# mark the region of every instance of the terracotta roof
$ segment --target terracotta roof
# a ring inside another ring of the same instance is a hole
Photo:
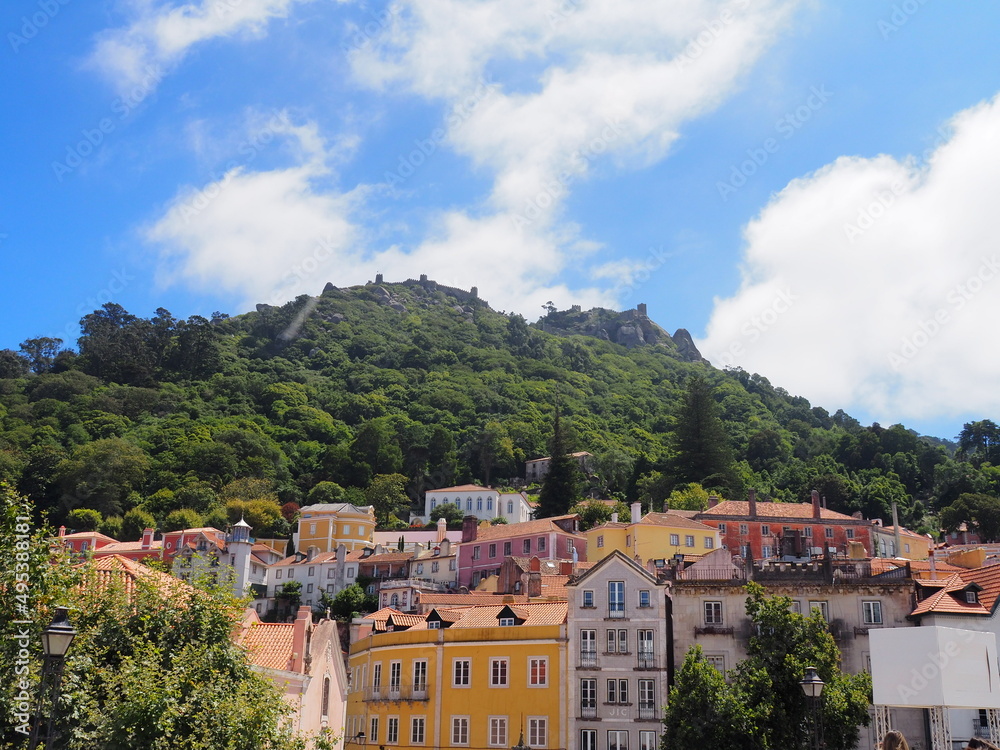
[[[275,563],[274,566],[305,565],[313,565],[328,562],[336,559],[336,552],[329,552],[327,553],[319,553],[311,560],[305,557],[301,557],[294,555],[287,557]]]
[[[81,564],[82,568],[92,571],[96,574],[96,587],[101,588],[114,584],[119,584],[124,586],[127,597],[131,599],[139,580],[151,583],[157,590],[170,594],[186,591],[194,592],[198,591],[178,578],[119,555],[107,555],[94,558]]]
[[[427,490],[427,492],[448,492],[452,491],[473,492],[486,492],[497,491],[492,489],[492,488],[471,484],[462,485],[442,488],[438,488],[433,490]]]
[[[443,607],[453,608],[467,606],[477,606],[489,602],[497,601],[501,596],[508,597],[512,595],[500,595],[487,592],[471,592],[466,594],[458,593],[447,594],[429,593],[421,593],[419,601],[421,607],[432,606],[439,609]],[[521,595],[513,595],[516,602],[526,602],[528,597]]]
[[[88,540],[92,539],[97,540],[106,540],[111,543],[116,543],[119,541],[98,531],[86,531],[80,532],[68,533],[60,537],[56,537],[57,540]]]
[[[117,542],[103,546],[95,551],[95,557],[98,553],[103,556],[114,554],[118,552],[137,551],[143,551],[142,541],[135,541],[133,542]],[[150,546],[144,549],[150,551],[158,551],[162,549],[163,544],[162,540],[156,540],[151,542]]]
[[[992,612],[996,606],[998,598],[1000,598],[1000,565],[989,565],[977,569],[969,570],[964,570],[959,574],[968,583],[975,583],[982,587],[978,598],[986,609]]]
[[[568,603],[564,601],[557,602],[539,602],[508,604],[484,605],[472,607],[462,613],[462,617],[450,627],[455,628],[488,627],[499,627],[498,615],[509,606],[519,618],[524,618],[524,626],[561,624],[566,621]]]
[[[922,573],[930,571],[930,560],[908,560],[901,558],[871,558],[871,568],[873,573],[880,573],[904,567],[908,564],[913,572]],[[936,572],[940,575],[942,580],[953,573],[965,570],[937,559],[935,566]]]
[[[709,526],[690,517],[683,516],[673,512],[666,512],[662,513],[649,513],[640,520],[640,524],[685,528],[713,532],[717,531],[715,527]]]
[[[240,644],[247,650],[251,662],[258,667],[280,670],[291,670],[293,661],[294,624],[290,623],[269,623],[253,622],[240,639]]]
[[[386,619],[386,623],[391,618],[393,625],[408,628],[410,628],[420,623],[423,623],[426,619],[425,615],[398,613],[391,613]]]
[[[813,519],[813,503],[782,503],[757,501],[756,506],[756,518],[760,519],[769,518],[792,518],[806,520]],[[749,501],[722,501],[714,507],[701,512],[698,516],[724,516],[749,517]],[[867,523],[851,516],[821,508],[820,513],[820,520],[830,520],[847,521]]]
[[[963,593],[969,583],[956,573],[946,579],[943,586],[934,586],[938,582],[929,582],[938,590],[920,601],[911,613],[911,616],[930,614],[988,615],[989,611],[980,600],[972,604],[966,601]],[[921,581],[919,585],[923,586],[926,582]]]
[[[557,597],[563,599],[568,599],[568,594],[566,588],[566,584],[570,577],[566,575],[541,575],[540,594],[543,597]]]
[[[399,552],[397,551],[371,555],[360,560],[362,562],[387,563],[394,562],[402,562],[412,560],[413,556],[413,552]]]
[[[591,527],[588,531],[611,529],[626,529],[631,525],[630,523],[616,522],[609,521],[597,526]]]
[[[900,535],[919,539],[925,542],[929,542],[931,541],[928,537],[909,530],[903,527],[899,527]],[[895,533],[895,526],[883,526],[882,529],[891,534]]]
[[[569,534],[573,536],[581,536],[564,530],[554,523],[555,520],[578,517],[576,513],[560,516],[510,524],[500,524],[478,529],[477,538],[464,544],[470,544],[481,541],[544,533],[555,531],[561,534]]]

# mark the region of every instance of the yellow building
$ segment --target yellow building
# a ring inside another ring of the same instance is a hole
[[[914,561],[920,561],[927,560],[933,543],[932,538],[926,535],[921,535],[899,526],[898,543],[895,526],[882,526],[876,523],[872,527],[873,557],[898,557]]]
[[[651,559],[670,559],[681,553],[688,559],[696,559],[721,547],[721,539],[717,529],[677,513],[651,513],[641,517],[637,502],[632,505],[632,519],[625,523],[615,520],[592,528],[583,534],[587,537],[587,560],[600,560],[616,549],[631,559],[638,558],[644,566]]]
[[[354,750],[364,747],[509,748],[517,743],[523,730],[525,743],[534,748],[567,748],[565,679],[567,602],[557,602],[480,605],[453,610],[432,610],[425,615],[392,614],[375,620],[375,631],[350,646],[350,679],[344,747]]]
[[[294,535],[295,549],[306,554],[310,547],[316,547],[319,552],[335,552],[338,545],[343,544],[348,552],[366,547],[371,546],[375,527],[375,518],[373,506],[360,507],[347,503],[310,504],[301,508],[296,531]]]

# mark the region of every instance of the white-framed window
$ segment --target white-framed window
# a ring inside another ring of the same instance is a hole
[[[790,607],[790,612],[797,614],[801,614],[802,609],[801,602],[796,600],[792,600]]]
[[[679,546],[680,543],[678,534],[669,534],[669,544],[672,546]]]
[[[627,646],[627,630],[623,629],[609,629],[607,632],[607,653],[628,653]]]
[[[508,541],[503,543],[503,553],[505,557],[511,556],[512,552],[512,542]]]
[[[493,509],[493,502],[492,498],[488,498],[487,501],[487,510],[490,511]]]
[[[717,527],[720,534],[725,534],[726,532],[726,524],[724,523],[719,523]]]
[[[625,603],[625,585],[624,581],[608,581],[608,595],[609,615],[612,617],[624,617]]]
[[[721,601],[704,601],[704,621],[706,625],[722,625],[724,621],[723,614],[723,607]]]
[[[845,535],[847,539],[853,539],[855,536],[855,531],[853,528],[849,528],[845,530]]]
[[[372,665],[372,687],[376,690],[380,689],[381,685],[382,664],[379,662]]]
[[[761,529],[761,535],[764,536],[769,536],[770,534],[770,528],[768,524],[762,524]]]
[[[513,514],[513,510],[514,510],[512,501],[508,501],[507,506],[507,514],[509,515]]]
[[[704,549],[714,549],[714,538],[710,536],[706,536],[704,539]]]
[[[597,730],[591,729],[582,729],[580,736],[580,746],[581,750],[597,750]]]
[[[812,538],[813,536],[813,528],[809,526],[807,526],[804,530],[804,536],[807,538]]]
[[[547,717],[528,717],[528,745],[533,748],[543,748],[547,746]]]
[[[283,578],[282,577],[283,571],[279,569],[276,572],[275,578],[279,580]]]
[[[608,730],[608,750],[628,750],[628,730]]]
[[[597,699],[597,680],[594,678],[585,678],[580,680],[580,701],[581,715],[584,718],[594,718],[596,715]]]
[[[288,578],[290,579],[294,578],[294,569],[289,569],[288,572]]]
[[[529,657],[528,664],[528,683],[529,687],[544,687],[548,686],[548,657]]]
[[[315,535],[316,531],[316,523],[312,521],[309,525],[309,531],[310,535]]]
[[[424,744],[425,738],[425,717],[421,716],[411,717],[411,744],[418,745]]]
[[[399,736],[399,716],[387,716],[386,733],[386,742],[390,744],[398,744]]]
[[[658,746],[658,739],[655,731],[643,730],[639,732],[639,750],[657,750]]]
[[[439,572],[439,562],[437,561],[433,561],[431,565],[431,573],[435,573]]]
[[[706,662],[717,669],[720,673],[725,674],[725,659],[724,655],[710,654],[705,655]]]
[[[580,630],[580,643],[581,661],[585,663],[596,660],[596,630],[590,629]]]
[[[772,546],[768,545],[762,545],[762,554],[763,558],[769,558],[772,556],[773,550]]]
[[[469,687],[471,684],[471,659],[453,659],[453,687]]]
[[[507,722],[507,716],[490,716],[488,720],[488,742],[491,747],[506,747],[508,743]]]
[[[508,687],[509,660],[505,657],[500,658],[490,658],[490,687]]]
[[[453,571],[457,569],[457,560],[453,558],[449,562],[449,571]]]
[[[604,547],[604,536],[602,535],[598,535],[596,545],[599,549]]]
[[[694,535],[685,535],[685,546],[691,548],[695,547],[695,539]]]
[[[464,746],[469,744],[469,721],[470,717],[466,716],[453,716],[451,724],[451,744],[454,746]]]
[[[495,558],[497,551],[497,546],[494,542],[488,545],[488,554],[489,558]]]
[[[416,567],[416,574],[418,575],[422,575],[424,571],[422,563],[418,563]]]
[[[389,686],[390,692],[399,692],[401,684],[401,661],[390,661]]]
[[[347,577],[350,578],[354,578],[355,576],[355,568],[351,567],[347,569]]]
[[[882,608],[881,601],[863,601],[863,620],[864,624],[882,624]]]
[[[511,627],[515,626],[516,622],[515,618],[508,617],[499,618],[499,627]]]
[[[476,545],[473,549],[473,553],[472,560],[479,560],[481,557],[481,545]]]
[[[336,570],[333,568],[329,568],[327,577],[330,578],[334,578],[335,576]]]
[[[748,524],[743,524],[741,523],[739,528],[739,532],[741,535],[745,535],[749,533],[749,531]]]
[[[370,718],[369,733],[367,740],[374,743],[378,743],[379,731],[379,716],[373,716]]]
[[[477,511],[482,511],[483,507],[482,498],[477,498]]]
[[[904,551],[908,553],[911,551],[910,548],[910,544],[908,543],[904,543]]]
[[[441,620],[427,620],[427,629],[441,629]]]
[[[593,590],[582,590],[582,607],[587,608],[595,608],[594,599],[594,594]]]
[[[965,593],[965,599],[967,603],[977,603],[978,599],[977,592],[973,590],[967,590]]]
[[[639,590],[638,595],[638,606],[641,608],[647,608],[651,607],[651,599],[649,590]]]
[[[624,704],[628,703],[628,694],[629,692],[627,679],[607,679],[607,703],[612,704]]]
[[[466,509],[471,511],[472,509],[472,500],[471,498],[467,498],[467,500]]]
[[[427,685],[428,664],[426,659],[414,660],[412,667],[412,685],[414,691],[427,691]]]
[[[825,527],[824,531],[825,535],[825,538],[830,539],[834,538],[834,529],[831,527]]]
[[[828,602],[824,601],[810,601],[809,604],[810,615],[816,610],[818,610],[825,621],[829,622],[829,611]]]

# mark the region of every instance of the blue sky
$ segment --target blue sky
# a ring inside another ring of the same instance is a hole
[[[142,317],[162,306],[181,317],[229,312],[373,279],[401,280],[422,273],[460,287],[476,286],[493,307],[537,318],[544,302],[629,308],[646,301],[651,317],[670,331],[686,327],[714,365],[739,365],[831,411],[842,408],[865,422],[903,423],[927,434],[954,438],[965,420],[998,417],[997,354],[991,323],[1000,311],[996,196],[1000,194],[1000,61],[994,34],[1000,10],[995,4],[779,0],[400,0],[394,3],[317,0],[202,0],[185,5],[156,1],[16,0],[0,11],[0,83],[6,95],[0,130],[5,157],[0,179],[0,252],[6,284],[0,303],[0,349],[41,334],[74,340],[79,318],[111,298]]]

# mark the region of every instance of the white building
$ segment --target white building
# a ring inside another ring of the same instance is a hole
[[[472,515],[481,520],[489,521],[495,518],[503,518],[509,523],[518,523],[532,520],[532,509],[525,493],[504,493],[492,488],[469,484],[426,491],[425,498],[424,520],[429,519],[432,511],[441,505],[449,503],[458,507],[464,515]]]
[[[315,546],[311,547],[304,553],[297,553],[277,563],[271,568],[268,588],[273,598],[286,583],[297,581],[301,584],[301,604],[313,607],[318,606],[324,592],[332,597],[348,586],[356,583],[358,574],[358,563],[361,558],[361,550],[347,552],[346,545],[342,544],[333,552],[320,552]]]

